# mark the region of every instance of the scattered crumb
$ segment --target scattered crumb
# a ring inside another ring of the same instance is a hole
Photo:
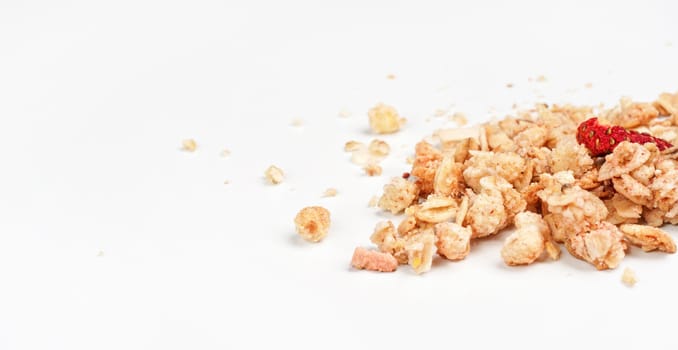
[[[459,126],[463,126],[467,124],[468,121],[464,113],[460,112],[455,112],[449,119],[454,122]]]
[[[103,250],[99,250],[96,256],[98,257],[102,257],[104,256],[104,252]]]
[[[328,210],[322,207],[316,206],[312,206],[301,209],[294,219],[297,233],[304,239],[310,242],[318,242],[326,236],[328,232],[330,224],[330,214]]]
[[[404,123],[404,118],[400,117],[397,111],[394,107],[379,103],[368,111],[369,123],[371,130],[379,134],[385,134],[397,132]]]
[[[359,150],[363,145],[361,142],[351,140],[351,141],[346,142],[344,147],[344,151],[349,152],[351,152]]]
[[[507,83],[506,86],[508,88],[513,88],[514,86],[514,84],[512,83]]]
[[[434,112],[434,117],[441,117],[445,116],[448,112],[448,110],[442,109],[436,109]]]
[[[593,86],[594,85],[590,82],[587,83],[583,86],[586,88],[592,88]]]
[[[230,181],[229,180],[225,180],[224,183],[226,185],[230,184]]]
[[[351,116],[351,112],[344,108],[343,108],[339,111],[338,116],[342,118],[347,118]]]
[[[303,120],[299,118],[296,118],[291,121],[291,126],[298,127],[303,125]]]
[[[673,45],[671,41],[667,41],[665,44],[666,47],[672,47],[672,45]]]
[[[388,74],[386,77],[386,79],[391,80],[395,80],[396,78],[397,77],[393,74]]]
[[[631,269],[627,267],[623,272],[622,277],[622,282],[626,284],[627,286],[632,287],[637,283],[635,272]]]
[[[231,151],[227,149],[225,149],[221,151],[220,156],[223,157],[227,157],[231,155]]]
[[[373,156],[378,158],[382,158],[387,156],[390,152],[390,148],[389,144],[382,140],[376,139],[375,139],[370,142],[368,149],[369,153]]]
[[[409,164],[413,164],[415,160],[416,159],[412,156],[408,156],[406,159],[406,163]]]
[[[194,152],[197,148],[197,144],[195,140],[191,139],[186,139],[182,141],[182,148],[180,148],[184,151],[190,152]]]
[[[282,170],[279,168],[273,165],[271,165],[265,172],[265,176],[268,181],[272,184],[276,185],[282,182],[284,178],[284,174]]]
[[[338,191],[334,188],[327,188],[323,194],[323,197],[334,197],[337,195]]]
[[[432,119],[431,117],[427,117],[425,120],[425,122],[429,123],[430,121],[431,123]]]
[[[365,173],[369,176],[379,176],[382,174],[382,170],[381,166],[374,164],[369,164],[364,167]]]
[[[372,208],[377,206],[379,199],[379,197],[375,195],[374,196],[373,195],[368,203],[368,207]]]
[[[540,82],[542,83],[547,81],[546,77],[543,75],[541,75],[536,78],[536,82]]]

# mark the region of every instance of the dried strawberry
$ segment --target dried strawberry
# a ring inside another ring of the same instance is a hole
[[[635,143],[644,144],[650,142],[656,144],[660,151],[672,147],[672,144],[662,139],[654,137],[646,133],[641,133],[634,131],[628,130],[620,126],[609,126],[598,124],[598,118],[590,118],[579,125],[577,132],[577,139],[578,143],[585,145],[593,156],[602,156],[611,153],[620,142],[627,141]]]

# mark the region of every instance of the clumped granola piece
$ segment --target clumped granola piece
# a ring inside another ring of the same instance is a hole
[[[464,179],[467,185],[475,191],[480,191],[480,179],[489,175],[497,175],[503,178],[513,184],[522,179],[523,172],[526,171],[526,161],[522,157],[515,153],[501,153],[478,151],[469,151],[472,156],[464,165],[466,168],[463,172]]]
[[[523,212],[516,215],[515,220],[516,229],[505,241],[501,251],[501,255],[505,263],[510,266],[531,264],[541,256],[545,248],[545,237],[549,235],[549,228],[540,215],[535,213],[527,212]]]
[[[364,168],[365,173],[369,176],[379,176],[382,174],[382,170],[381,166],[372,163],[367,165]]]
[[[430,194],[434,191],[433,184],[437,170],[443,158],[441,151],[437,149],[425,141],[420,141],[415,148],[415,159],[410,172],[412,176],[417,177],[417,185],[419,188],[422,195]]]
[[[380,221],[375,227],[373,233],[370,238],[370,241],[378,247],[379,251],[392,255],[401,264],[406,264],[408,260],[407,254],[405,251],[405,240],[398,235],[392,222],[390,221]]]
[[[182,150],[188,152],[192,152],[196,151],[197,147],[197,144],[195,140],[193,139],[186,139],[182,141]]]
[[[383,209],[389,211],[394,214],[401,212],[408,207],[418,198],[419,190],[417,186],[413,183],[400,177],[394,177],[389,184],[385,185],[383,189],[384,193],[379,200],[378,206]]]
[[[598,180],[601,181],[610,179],[633,171],[639,168],[650,159],[651,153],[647,148],[639,144],[624,141],[617,146],[612,153],[605,157],[605,162],[600,168],[598,174]]]
[[[670,236],[664,231],[656,227],[632,224],[624,224],[619,227],[628,241],[632,244],[640,247],[647,252],[657,250],[673,254],[676,252],[676,246],[671,236]]]
[[[627,267],[624,270],[621,278],[623,283],[630,287],[632,287],[637,283],[637,279],[634,271]]]
[[[452,156],[445,156],[439,165],[434,177],[433,184],[434,193],[442,195],[454,195],[462,192],[464,187],[464,181],[462,173],[463,168],[463,164],[455,162]]]
[[[619,107],[611,110],[606,117],[612,124],[627,128],[634,128],[642,125],[646,125],[658,116],[659,112],[652,104],[646,103],[639,103],[631,101],[631,99],[627,97],[621,98]]]
[[[619,193],[633,202],[643,205],[650,205],[652,198],[652,194],[651,190],[628,174],[623,174],[619,177],[612,178],[614,189]]]
[[[379,134],[384,134],[393,133],[399,130],[403,121],[394,107],[380,103],[368,111],[369,123],[372,130]]]
[[[351,262],[352,266],[357,269],[362,269],[381,272],[392,272],[396,270],[399,262],[392,256],[388,254],[366,249],[361,247],[357,247],[354,252]]]
[[[328,210],[322,207],[316,206],[304,207],[296,216],[294,220],[297,233],[304,239],[310,242],[318,242],[324,238],[327,234],[330,226],[330,214]]]
[[[409,266],[410,264],[417,274],[421,274],[430,270],[432,263],[433,255],[435,251],[435,236],[432,230],[425,230],[421,232],[409,237],[406,244],[405,249],[407,253]]]
[[[270,183],[276,185],[282,182],[284,178],[284,174],[282,170],[274,165],[270,165],[265,172],[265,177],[268,181]]]
[[[603,221],[593,226],[591,230],[585,232],[569,235],[566,241],[566,247],[571,254],[579,259],[586,261],[594,265],[598,270],[613,269],[617,267],[625,255],[623,239],[624,236],[615,225]]]
[[[554,173],[562,171],[572,171],[574,176],[579,179],[581,177],[587,172],[593,168],[594,161],[590,156],[587,150],[583,145],[579,145],[573,137],[568,137],[557,144],[550,154],[550,170]]]
[[[471,229],[455,223],[446,222],[436,224],[435,229],[437,253],[449,260],[462,260],[470,253],[470,241],[472,233]]]
[[[572,172],[564,171],[552,175],[542,173],[540,183],[543,189],[536,193],[542,201],[544,219],[550,227],[553,238],[558,242],[564,242],[569,235],[583,232],[607,217],[608,211],[603,201],[593,194],[580,188],[575,182]]]
[[[471,197],[469,209],[466,215],[465,222],[473,229],[473,237],[476,238],[489,236],[497,233],[511,223],[515,215],[520,212],[525,210],[526,206],[526,202],[514,188],[504,178],[497,176],[486,176],[481,179],[479,183],[481,189],[480,193]]]

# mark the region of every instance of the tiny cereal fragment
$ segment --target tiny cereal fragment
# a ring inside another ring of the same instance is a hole
[[[186,139],[182,141],[182,150],[188,152],[194,152],[197,148],[197,144],[195,140],[193,139]]]
[[[671,236],[670,236],[664,231],[656,227],[633,224],[625,224],[620,225],[620,229],[624,234],[625,238],[632,244],[640,247],[647,252],[657,250],[673,254],[676,252],[676,246]]]
[[[398,261],[393,256],[389,254],[367,249],[358,246],[354,251],[351,263],[354,268],[383,272],[392,272],[396,270],[398,265]]]
[[[385,77],[389,80],[395,80],[396,78],[397,77],[393,74],[389,74]]]
[[[369,123],[372,130],[379,134],[383,134],[394,133],[400,129],[402,121],[396,109],[390,106],[380,103],[368,111]]]
[[[276,185],[282,182],[284,178],[284,174],[282,170],[279,168],[273,165],[271,165],[265,172],[265,178],[272,184]]]
[[[385,141],[377,139],[375,139],[371,141],[369,145],[368,150],[370,154],[376,157],[383,157],[387,156],[390,152],[390,146]]]
[[[357,151],[364,145],[362,143],[357,141],[352,140],[346,142],[344,147],[344,151],[348,152],[352,152]]]
[[[227,157],[231,155],[231,154],[230,150],[226,149],[225,149],[221,151],[220,156],[223,157]]]
[[[318,242],[326,236],[328,232],[330,224],[330,214],[328,210],[322,207],[316,206],[310,206],[302,209],[296,216],[294,220],[297,232],[302,238],[310,242]]]
[[[622,276],[622,282],[627,285],[627,286],[632,287],[637,283],[637,279],[634,271],[628,267],[624,269]]]
[[[374,196],[371,197],[368,203],[368,207],[372,208],[376,207],[379,201],[379,196],[374,195]]]
[[[369,176],[380,176],[382,173],[382,167],[376,164],[368,164],[368,165],[364,167],[365,173]]]
[[[323,197],[333,197],[337,195],[338,191],[334,188],[327,188],[323,194]]]
[[[291,126],[297,127],[302,126],[304,122],[303,120],[299,118],[296,118],[291,121]]]
[[[468,121],[467,118],[464,113],[460,112],[455,112],[450,118],[451,121],[455,122],[458,126],[462,126],[466,125]]]

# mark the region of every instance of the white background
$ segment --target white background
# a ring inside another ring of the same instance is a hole
[[[498,253],[504,236],[474,244],[470,257],[459,263],[437,261],[430,273],[418,277],[406,266],[391,275],[354,271],[348,266],[354,246],[367,246],[375,222],[390,217],[366,206],[388,178],[409,170],[405,161],[416,141],[448,122],[432,116],[437,109],[465,112],[473,122],[504,116],[513,103],[615,103],[621,95],[650,101],[661,92],[678,90],[678,7],[674,1],[602,2],[468,2],[340,1],[325,4],[309,1],[232,2],[206,1],[1,1],[0,12],[0,349],[72,349],[409,348],[676,348],[677,257],[633,250],[617,270],[601,272],[565,253],[561,261],[537,263],[525,268],[505,268]],[[393,105],[410,121],[400,133],[383,137],[393,147],[381,177],[367,178],[342,150],[345,140],[370,141],[366,111],[379,101]],[[305,205],[323,205],[332,212],[330,236],[315,246],[302,241],[294,234],[293,217]],[[262,172],[273,163],[287,172],[286,182],[278,186],[266,185]],[[626,288],[619,279],[626,266],[634,268],[640,281],[634,288]],[[180,152],[181,139],[194,138],[200,145],[195,153]],[[320,198],[327,187],[338,188],[337,198]],[[353,114],[345,120],[336,116],[343,108]],[[289,126],[295,117],[305,121],[301,127]],[[223,148],[231,150],[231,157],[219,157]],[[544,74],[547,82],[528,81]]]

